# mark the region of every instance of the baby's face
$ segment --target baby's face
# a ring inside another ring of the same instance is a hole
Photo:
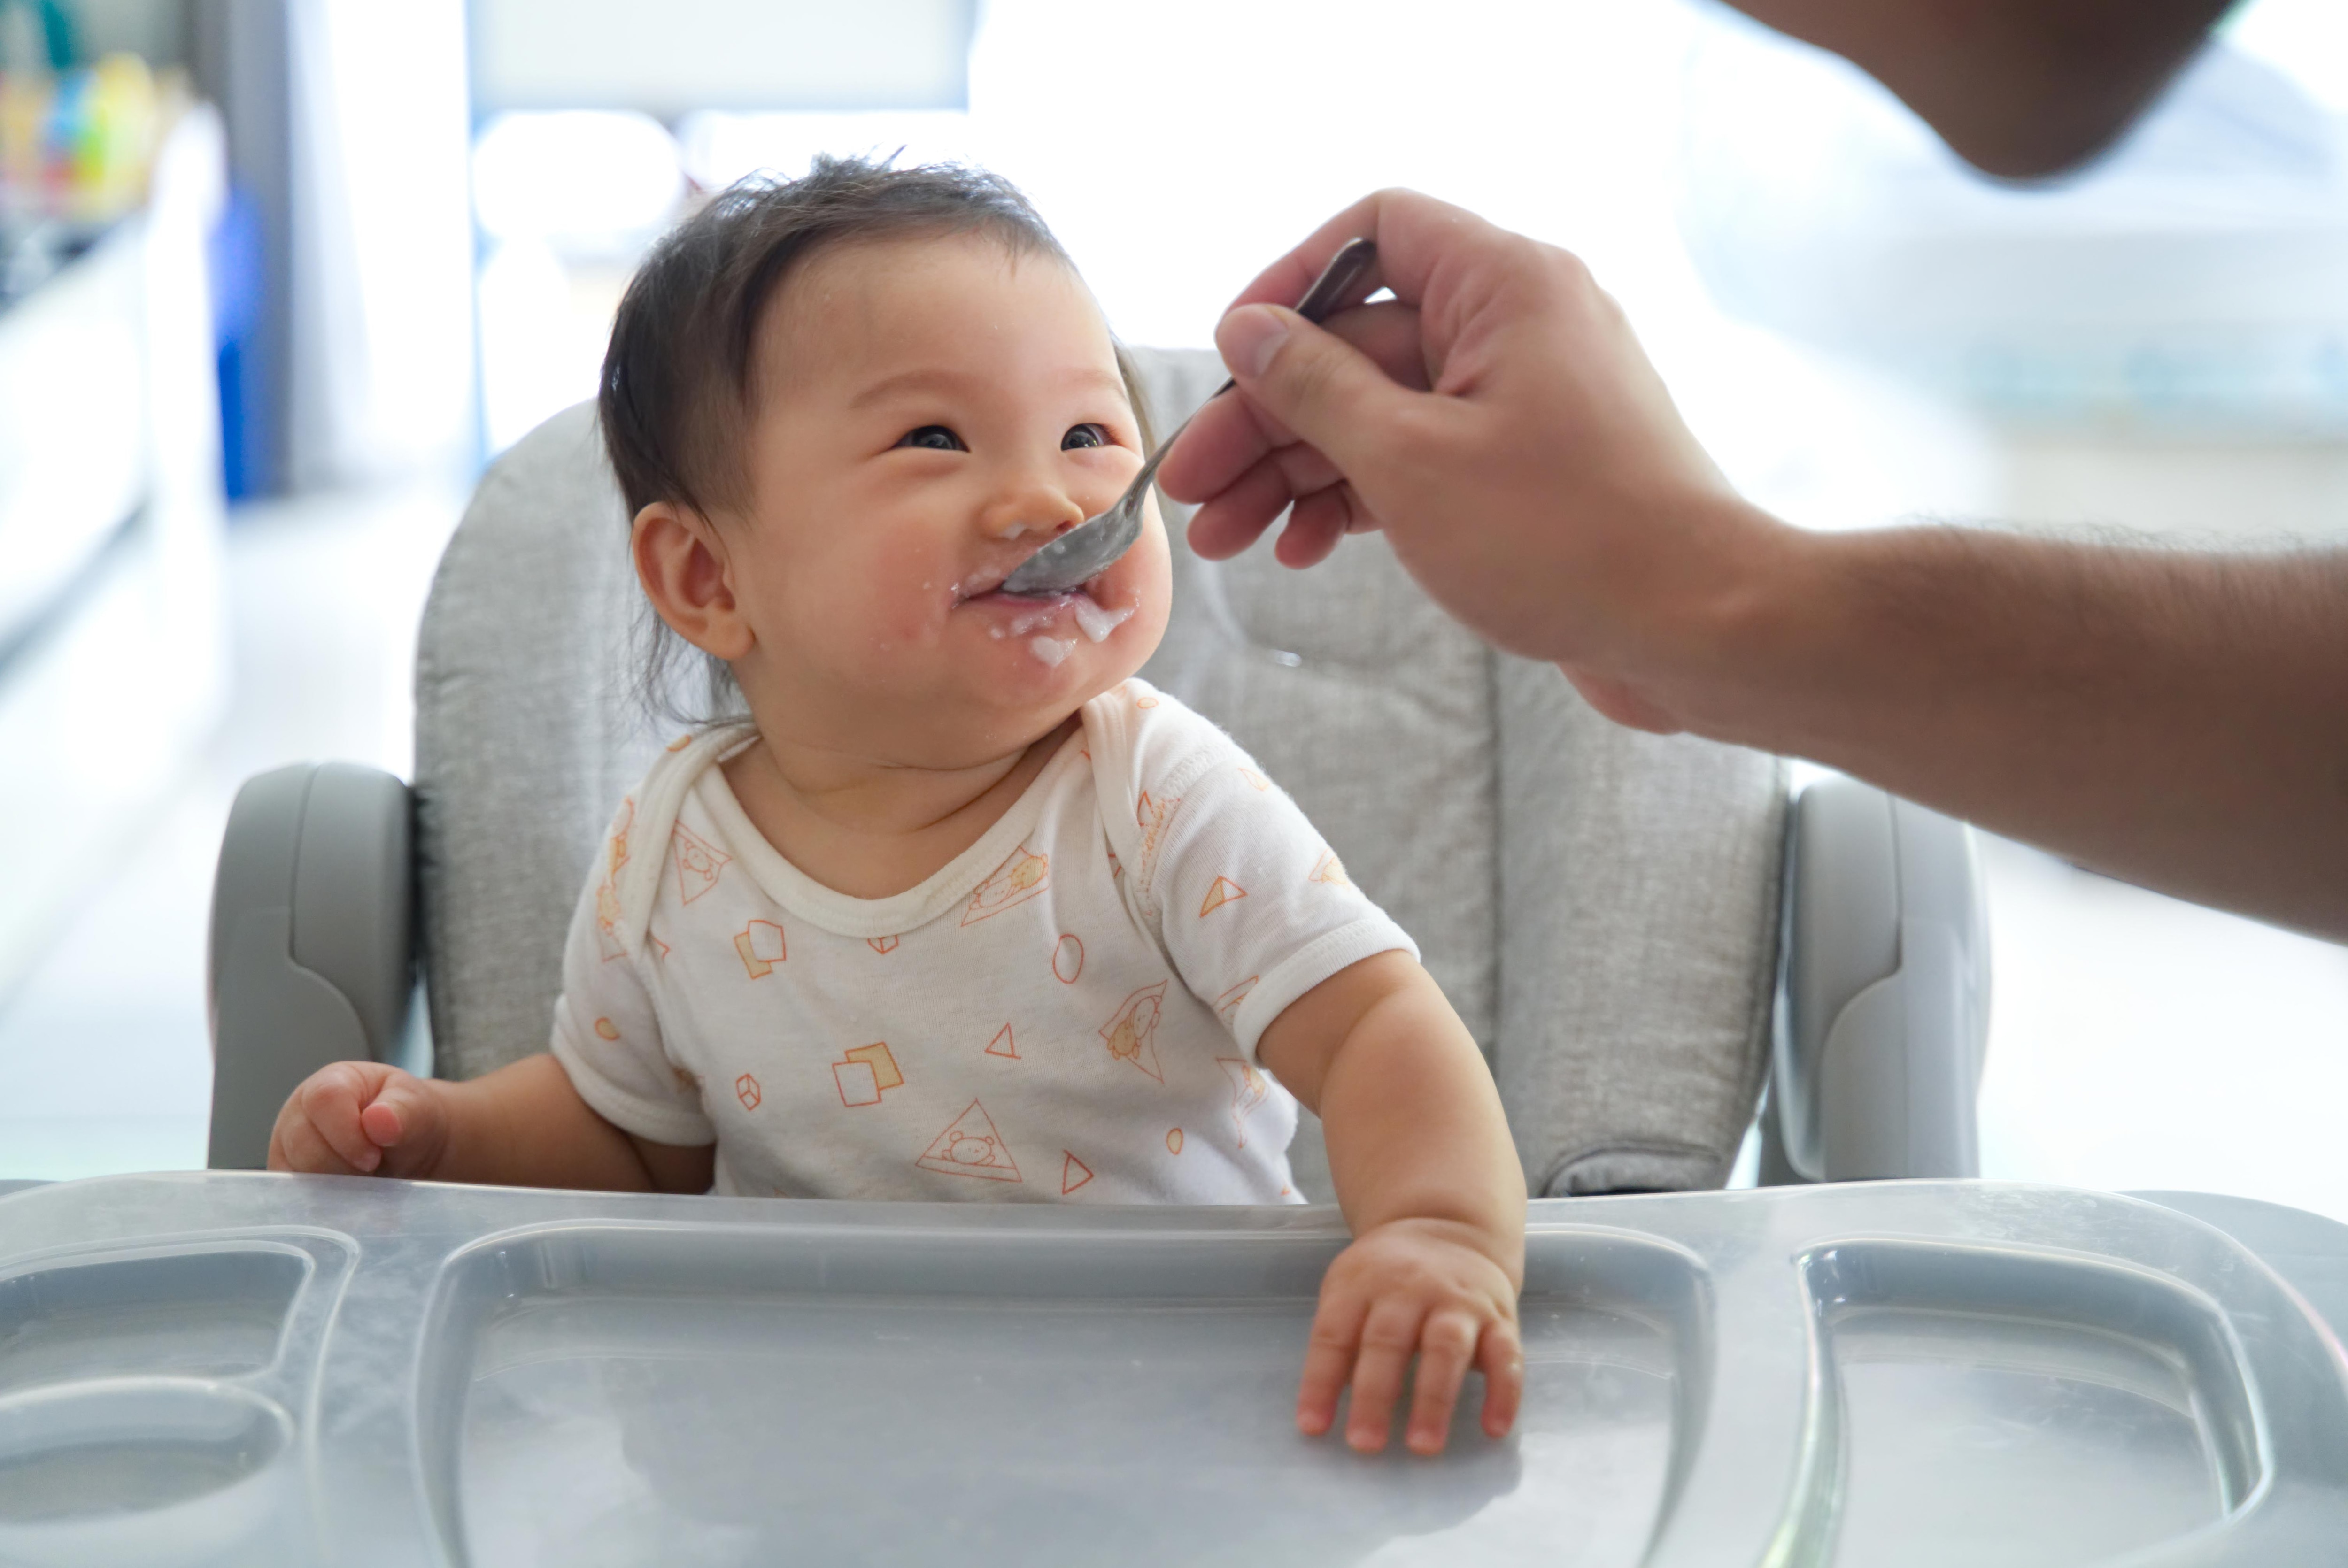
[[[1162,637],[1169,609],[1169,549],[1153,497],[1139,542],[1080,592],[1041,601],[995,592],[1002,579],[1045,542],[1113,504],[1141,465],[1140,437],[1100,312],[1076,275],[1048,255],[1014,256],[999,240],[981,235],[850,246],[820,254],[789,282],[761,331],[757,419],[749,433],[749,512],[728,531],[734,592],[757,644],[734,668],[760,722],[801,741],[916,766],[963,766],[1045,734],[1079,704],[1136,671]]]

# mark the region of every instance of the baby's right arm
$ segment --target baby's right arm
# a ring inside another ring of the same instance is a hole
[[[651,1143],[623,1132],[587,1105],[555,1057],[541,1052],[467,1082],[419,1079],[378,1062],[347,1061],[323,1068],[297,1087],[280,1112],[272,1135],[267,1164],[271,1170],[345,1174],[376,1174],[463,1183],[625,1191],[706,1192],[713,1179],[715,1146],[685,1147]]]

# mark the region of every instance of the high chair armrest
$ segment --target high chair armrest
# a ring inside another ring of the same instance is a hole
[[[407,785],[386,772],[347,764],[296,764],[255,776],[242,786],[229,815],[214,887],[209,959],[210,1010],[215,1062],[208,1163],[213,1168],[261,1168],[277,1112],[292,1089],[316,1068],[341,1060],[373,1059],[410,1066],[415,1044],[407,1036],[414,973],[411,800]]]
[[[1809,786],[1789,806],[1782,969],[1768,1107],[1763,1118],[1763,1182],[1978,1175],[1976,1102],[1988,1019],[1989,952],[1984,907],[1971,828],[1857,781],[1833,778]]]

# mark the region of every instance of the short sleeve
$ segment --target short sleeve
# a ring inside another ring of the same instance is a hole
[[[668,1058],[655,1009],[624,938],[613,878],[627,855],[627,829],[633,805],[624,805],[574,912],[565,947],[562,991],[556,1005],[551,1049],[585,1103],[623,1131],[651,1142],[681,1146],[702,1146],[716,1142],[716,1130],[702,1109],[699,1082]]]
[[[1227,737],[1201,723],[1212,740],[1186,748],[1178,764],[1144,784],[1138,811],[1144,867],[1140,891],[1155,917],[1161,942],[1188,988],[1210,1004],[1242,1050],[1252,1058],[1264,1029],[1291,1004],[1325,979],[1364,958],[1394,949],[1418,956],[1410,936],[1353,885],[1339,859],[1297,805]]]

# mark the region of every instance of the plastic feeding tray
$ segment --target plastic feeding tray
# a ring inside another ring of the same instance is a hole
[[[200,1173],[30,1187],[0,1198],[0,1562],[15,1564],[980,1563],[1902,1564],[2337,1564],[2348,1560],[2348,1363],[2309,1300],[2229,1233],[2152,1202],[2056,1189],[1926,1182],[1535,1204],[1523,1307],[1529,1387],[1517,1434],[1493,1444],[1463,1412],[1443,1459],[1364,1458],[1292,1430],[1294,1387],[1318,1276],[1344,1237],[1330,1211],[828,1204],[514,1191],[353,1180]],[[2337,1226],[2303,1215],[2316,1264]]]

